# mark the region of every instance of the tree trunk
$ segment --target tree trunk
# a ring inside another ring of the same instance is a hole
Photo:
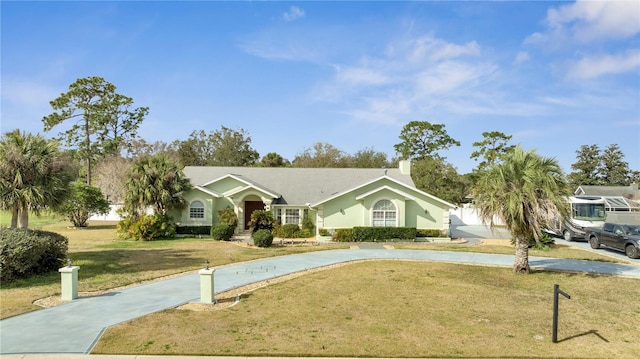
[[[11,223],[10,228],[12,229],[16,229],[18,225],[18,206],[12,208],[12,212],[11,215],[12,215],[11,219]]]
[[[530,270],[528,259],[528,246],[529,242],[526,238],[522,238],[516,237],[516,250],[514,264],[514,269],[513,267],[515,273],[525,274],[529,274]]]
[[[29,207],[25,206],[19,209],[19,228],[26,229],[28,228],[29,222],[29,215],[28,208]]]
[[[89,115],[85,113],[85,133],[86,151],[87,161],[86,159],[87,168],[86,181],[87,185],[91,185],[92,177],[91,161],[92,159],[90,138]]]

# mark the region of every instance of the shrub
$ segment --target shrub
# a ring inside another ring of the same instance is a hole
[[[322,236],[330,236],[331,234],[328,230],[324,228],[320,228],[319,231],[319,235]]]
[[[334,241],[341,242],[351,242],[354,240],[353,233],[353,229],[349,228],[337,228],[334,233],[333,238]]]
[[[250,220],[249,225],[253,233],[261,229],[265,229],[271,231],[274,226],[274,219],[270,211],[262,210],[256,210],[252,212]]]
[[[417,229],[417,237],[439,237],[443,236],[443,234],[441,230],[437,229]]]
[[[160,214],[148,215],[143,214],[136,219],[133,217],[128,217],[120,221],[119,221],[117,230],[119,238],[148,241],[160,238],[169,238],[174,236],[176,231],[176,227],[171,217],[167,215]]]
[[[412,240],[416,238],[416,228],[410,227],[353,227],[353,241],[386,241],[391,239]]]
[[[313,223],[313,222],[309,216],[305,216],[303,219],[301,227],[302,229],[306,229],[310,231],[310,232],[314,232],[315,230],[315,226]]]
[[[300,229],[297,224],[286,224],[281,226],[277,229],[276,234],[278,237],[285,238],[296,238],[300,237]]]
[[[553,247],[555,246],[555,239],[545,232],[543,232],[538,236],[539,238],[537,243],[533,235],[532,234],[529,240],[530,247],[531,246],[536,249],[543,250],[548,250]]]
[[[64,264],[64,260],[67,256],[68,244],[68,239],[60,234],[45,231],[24,229],[16,229],[0,228],[0,266],[1,280],[7,282],[16,279],[26,277],[30,275],[43,273],[55,270]]]
[[[223,208],[218,210],[217,213],[220,223],[228,225],[230,227],[234,228],[237,226],[238,222],[238,218],[236,214],[232,208]]]
[[[309,238],[314,236],[315,235],[313,231],[313,230],[305,228],[304,228],[299,231],[298,238]]]
[[[212,228],[212,226],[176,226],[176,234],[187,235],[210,235]]]
[[[260,229],[253,233],[252,238],[253,236],[254,245],[265,248],[271,246],[271,245],[273,241],[273,235],[270,230],[264,229]]]
[[[219,224],[212,227],[211,226],[211,231],[210,233],[214,240],[222,240],[226,241],[228,240],[233,236],[235,227],[231,227],[226,224]]]

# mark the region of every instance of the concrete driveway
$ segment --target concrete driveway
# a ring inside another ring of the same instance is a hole
[[[503,239],[507,240],[511,238],[511,234],[507,229],[503,228],[496,228],[492,230],[487,226],[477,225],[451,225],[451,234],[452,238],[462,238],[470,240],[475,240],[475,242],[479,242],[480,239]],[[472,243],[473,241],[469,241]]]
[[[592,249],[587,241],[583,239],[574,239],[573,241],[569,242],[561,238],[556,238],[556,244],[566,245],[584,250],[589,251],[614,258],[620,260],[625,261],[631,264],[640,265],[640,259],[632,259],[628,257],[622,252],[616,250],[601,246],[601,249]]]

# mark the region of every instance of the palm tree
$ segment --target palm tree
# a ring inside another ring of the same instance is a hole
[[[496,219],[502,219],[514,238],[516,249],[514,264],[514,271],[518,273],[529,273],[528,250],[531,236],[538,242],[540,233],[546,228],[550,228],[553,220],[565,217],[568,210],[565,199],[568,187],[563,172],[555,159],[542,157],[536,154],[534,150],[525,151],[518,145],[514,150],[505,156],[502,162],[491,167],[482,173],[473,190],[476,206],[483,221],[494,228]]]
[[[69,190],[68,185],[71,180],[71,176],[65,163],[61,159],[56,142],[47,140],[40,135],[27,134],[16,130],[4,134],[0,142],[0,208],[11,211],[11,228],[28,228],[29,220],[29,210],[38,215],[43,208],[57,206],[66,196]]]
[[[176,195],[191,188],[189,179],[185,177],[178,163],[173,161],[168,157],[164,155],[157,155],[151,157],[147,156],[140,159],[134,163],[130,170],[129,177],[125,184],[125,193],[124,197],[125,207],[128,212],[133,215],[141,214],[147,206],[151,206],[157,214],[166,214],[168,209],[181,207],[184,203],[182,198]]]

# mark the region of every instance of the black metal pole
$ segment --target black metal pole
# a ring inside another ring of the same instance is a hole
[[[557,334],[558,322],[559,294],[561,294],[567,298],[567,299],[571,299],[571,296],[567,293],[559,289],[559,285],[555,283],[554,288],[554,302],[553,315],[552,342],[557,344]]]
[[[559,289],[559,285],[555,283],[554,288],[554,293],[553,314],[553,320],[552,337],[552,341],[553,343],[557,343],[557,338],[558,316],[558,305],[559,299],[558,295]]]

